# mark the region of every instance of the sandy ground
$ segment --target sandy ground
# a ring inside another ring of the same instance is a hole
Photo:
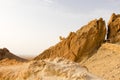
[[[6,65],[0,66],[0,80],[102,80],[102,79],[96,76],[91,74],[92,73],[89,73],[85,67],[81,67],[78,63],[70,62],[72,61],[65,60],[58,58],[54,60],[44,60],[34,61],[17,64],[11,65]]]
[[[90,72],[107,80],[120,80],[120,45],[118,44],[104,43],[106,44],[103,44],[99,50],[98,49],[97,53],[90,58],[84,63],[81,64],[85,66],[86,66]]]

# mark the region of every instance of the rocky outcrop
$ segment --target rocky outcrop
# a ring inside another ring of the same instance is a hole
[[[1,66],[0,67],[0,80],[104,80],[88,72],[86,68],[82,67],[78,64],[70,61],[58,58],[57,58],[53,60],[43,60],[33,61],[17,65]]]
[[[117,14],[113,13],[109,21],[108,26],[108,32],[107,39],[110,41],[108,42],[115,43],[120,42],[120,14],[116,15]]]
[[[19,57],[11,53],[7,48],[2,48],[4,49],[0,49],[0,60],[8,58],[9,59],[14,59],[20,61],[27,61],[27,60]]]
[[[34,59],[36,60],[50,58],[62,57],[73,61],[77,61],[77,62],[81,61],[86,58],[87,58],[92,55],[93,55],[93,50],[94,52],[97,48],[98,49],[105,39],[106,32],[105,23],[101,17],[99,20],[96,19],[90,22],[86,25],[82,27],[82,28],[75,32],[71,32],[67,38],[64,38],[60,37],[61,40],[57,45],[53,46],[50,48],[46,50]]]

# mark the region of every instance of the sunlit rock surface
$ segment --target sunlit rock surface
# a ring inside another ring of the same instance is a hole
[[[46,50],[34,59],[37,60],[49,58],[52,58],[61,57],[74,61],[79,62],[92,55],[93,55],[93,52],[98,49],[105,39],[106,32],[105,23],[101,17],[99,20],[96,19],[90,22],[86,25],[84,26],[80,29],[75,32],[71,32],[67,38],[64,38],[60,37],[61,41],[57,44],[54,46],[53,46]]]

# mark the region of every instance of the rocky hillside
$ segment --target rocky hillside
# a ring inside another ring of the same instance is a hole
[[[106,32],[105,23],[102,19],[96,20],[91,21],[91,22],[84,26],[82,28],[75,32],[71,32],[69,36],[66,38],[61,38],[61,42],[60,42],[56,45],[46,50],[34,59],[37,60],[42,59],[59,57],[63,57],[70,60],[77,62],[79,62],[81,66],[86,66],[90,72],[105,79],[106,80],[120,80],[120,14],[117,14],[113,13],[108,23],[107,29],[109,30],[107,31]],[[105,35],[107,35],[107,39],[105,41]]]
[[[10,52],[7,48],[2,48],[4,49],[0,49],[0,60],[8,58],[9,59],[14,59],[18,61],[27,61],[27,60],[19,57]]]
[[[107,80],[120,80],[120,14],[117,15],[113,13],[109,21],[108,25],[108,29],[107,42],[108,42],[110,43],[105,43],[98,49],[97,53],[96,53],[91,57],[84,62],[82,64],[80,61],[80,64],[87,67],[89,71],[97,75],[102,77],[103,78]]]
[[[90,22],[86,25],[82,27],[82,28],[75,32],[71,32],[68,37],[61,40],[61,42],[60,42],[54,46],[53,46],[46,50],[34,59],[37,60],[49,58],[52,58],[61,57],[74,61],[78,62],[83,60],[83,58],[85,59],[86,57],[86,59],[93,55],[94,51],[96,51],[101,45],[105,40],[106,31],[105,24],[105,23],[101,17],[99,20],[96,19]]]
[[[105,26],[105,22],[102,18],[93,20],[83,27],[75,32],[71,32],[68,37],[64,38],[60,37],[60,42],[54,46],[53,46],[46,50],[36,57],[31,61],[25,62],[19,62],[22,61],[26,61],[14,55],[5,48],[4,49],[0,49],[0,80],[120,80],[120,14],[116,15],[117,14],[112,14],[112,15],[107,26]],[[107,27],[108,31],[106,30],[106,27]],[[106,35],[108,37],[105,39]]]

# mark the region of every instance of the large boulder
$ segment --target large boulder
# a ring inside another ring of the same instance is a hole
[[[53,46],[46,50],[34,59],[36,60],[49,58],[53,58],[60,57],[68,59],[74,61],[78,62],[84,60],[82,59],[86,59],[92,55],[93,55],[93,50],[94,52],[97,48],[98,49],[105,39],[106,32],[105,23],[101,17],[99,20],[96,19],[90,22],[86,25],[82,27],[82,28],[75,32],[71,32],[68,37],[63,39],[63,37],[60,42],[54,46]]]
[[[111,43],[115,43],[120,42],[120,14],[116,15],[117,14],[113,13],[109,21],[108,26],[108,33],[107,38]]]

